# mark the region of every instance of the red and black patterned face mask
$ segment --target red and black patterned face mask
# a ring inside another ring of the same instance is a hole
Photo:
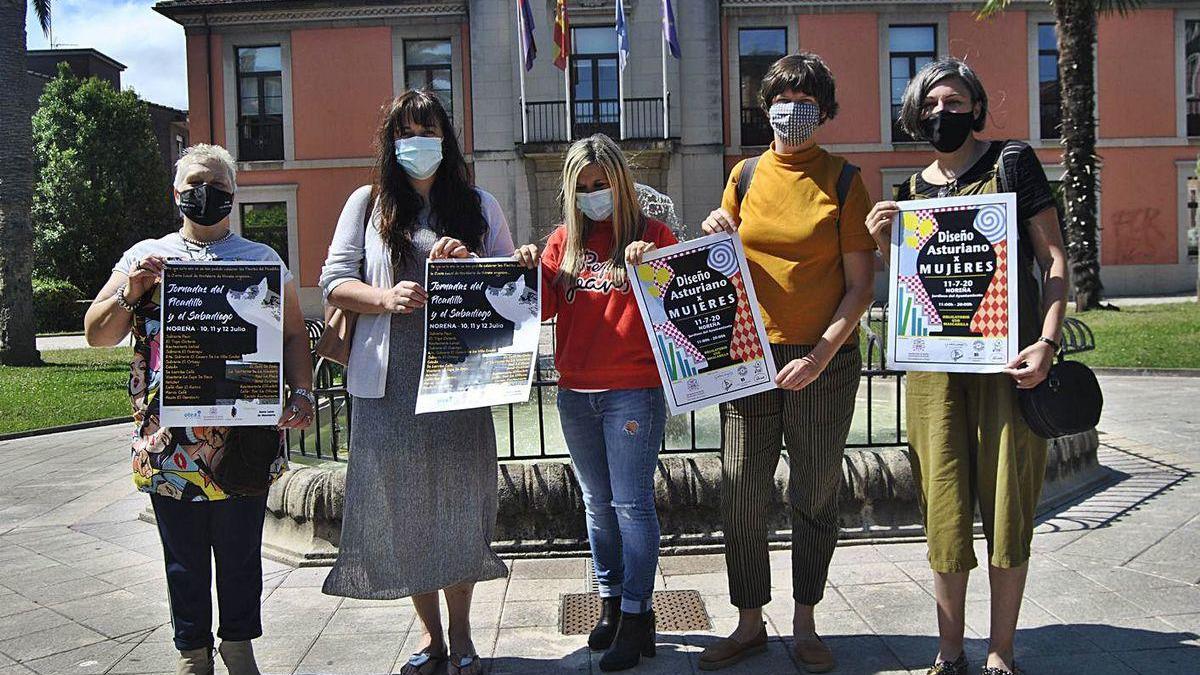
[[[771,127],[783,142],[789,146],[800,146],[810,139],[820,123],[820,107],[810,102],[802,102],[780,101],[771,105],[768,114]]]

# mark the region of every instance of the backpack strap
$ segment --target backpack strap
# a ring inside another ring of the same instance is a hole
[[[842,211],[852,185],[854,177],[860,170],[858,167],[848,162],[844,162],[836,186],[836,192],[838,203],[838,207],[837,226],[840,233]]]
[[[1008,141],[1002,149],[997,160],[996,172],[1001,192],[1013,192],[1013,183],[1009,174],[1007,163],[1008,158],[1019,154],[1023,149],[1023,144],[1013,141]]]
[[[754,173],[761,156],[756,156],[745,160],[742,165],[739,175],[736,187],[736,195],[739,208],[749,189],[752,182]]]
[[[840,232],[841,213],[856,174],[860,172],[860,168],[848,162],[844,162],[840,172],[836,187],[836,192],[838,207],[837,225]],[[740,206],[750,187],[760,156],[747,159],[743,162],[736,187],[737,202]]]

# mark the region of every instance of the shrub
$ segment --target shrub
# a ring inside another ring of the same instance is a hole
[[[86,306],[79,301],[87,299],[84,293],[68,280],[36,277],[33,280],[33,299],[35,326],[39,333],[81,330]]]

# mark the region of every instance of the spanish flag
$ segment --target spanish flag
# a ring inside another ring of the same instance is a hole
[[[570,33],[568,16],[566,4],[566,0],[557,0],[553,38],[556,48],[556,53],[554,65],[561,70],[566,70],[570,51]]]

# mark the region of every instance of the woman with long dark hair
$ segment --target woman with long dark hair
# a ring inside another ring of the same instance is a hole
[[[326,594],[366,599],[412,598],[425,639],[403,668],[403,675],[429,675],[448,660],[449,675],[474,675],[481,670],[469,629],[473,584],[506,576],[507,569],[490,548],[497,510],[495,437],[490,408],[418,415],[414,414],[423,347],[424,268],[426,258],[509,256],[515,251],[505,217],[494,197],[472,185],[452,124],[440,101],[430,92],[409,90],[395,100],[377,134],[378,161],[372,184],[354,191],[341,214],[319,282],[329,304],[359,313],[347,373],[347,388],[352,398],[352,435],[339,556],[323,587]],[[449,614],[448,645],[444,637],[437,591],[443,591]]]

